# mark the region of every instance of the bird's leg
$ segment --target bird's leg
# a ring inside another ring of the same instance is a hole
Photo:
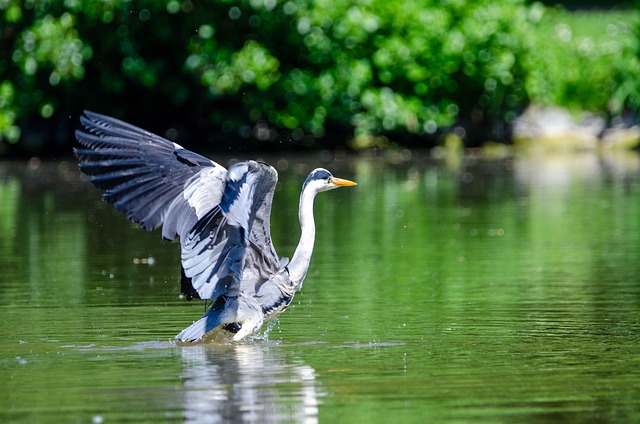
[[[223,329],[231,333],[235,334],[241,330],[242,326],[242,324],[236,322],[232,322],[232,323],[225,324],[223,325]]]

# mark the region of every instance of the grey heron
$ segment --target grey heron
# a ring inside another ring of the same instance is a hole
[[[277,256],[270,234],[270,215],[278,171],[264,162],[244,161],[231,165],[228,170],[217,163],[164,138],[117,119],[85,110],[80,120],[85,130],[76,130],[76,137],[81,147],[74,148],[80,169],[98,189],[104,190],[103,199],[144,229],[150,231],[162,226],[162,238],[169,240],[179,239],[181,250],[181,290],[188,300],[196,298],[212,302],[203,317],[179,333],[175,338],[186,343],[211,339],[240,340],[259,331],[263,323],[276,317],[287,308],[306,276],[314,246],[315,232],[313,205],[316,194],[340,187],[355,186],[355,182],[334,177],[328,170],[319,168],[312,171],[304,181],[299,203],[300,240],[290,261]]]

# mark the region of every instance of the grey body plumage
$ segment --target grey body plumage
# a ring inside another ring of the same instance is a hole
[[[162,238],[181,242],[182,290],[188,299],[195,298],[210,300],[212,304],[203,317],[181,332],[176,338],[188,342],[221,338],[239,340],[258,331],[264,322],[277,316],[286,309],[304,279],[309,265],[315,237],[315,224],[313,218],[313,199],[317,193],[342,186],[354,186],[353,182],[333,177],[326,169],[313,170],[304,182],[300,200],[299,216],[301,228],[301,240],[290,262],[277,256],[270,234],[270,213],[277,180],[277,171],[266,163],[251,161],[240,162],[226,168],[175,143],[117,119],[87,111],[80,119],[84,129],[76,132],[76,137],[81,146],[74,149],[81,171],[90,177],[91,182],[104,192],[103,199],[147,231],[162,227]]]

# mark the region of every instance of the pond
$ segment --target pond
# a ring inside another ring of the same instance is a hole
[[[281,172],[271,220],[274,243],[280,255],[291,256],[299,234],[297,207],[299,191],[307,171],[319,165],[331,169],[335,175],[357,181],[359,186],[320,194],[316,201],[317,244],[307,279],[288,310],[256,339],[233,345],[177,346],[172,337],[203,314],[203,304],[179,298],[179,245],[162,241],[158,232],[144,233],[100,200],[99,192],[79,176],[74,160],[0,162],[0,421],[7,422],[296,422],[640,422],[640,159],[637,154],[525,155],[493,160],[471,156],[436,160],[421,152],[401,152],[383,157],[332,155],[267,157]]]

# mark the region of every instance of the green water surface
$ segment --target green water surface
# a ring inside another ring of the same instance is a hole
[[[316,166],[328,167],[337,176],[357,180],[359,186],[320,194],[316,202],[317,244],[308,277],[290,307],[267,333],[242,345],[178,346],[171,339],[204,312],[202,303],[184,301],[179,295],[179,246],[136,228],[99,199],[99,193],[78,175],[73,161],[0,163],[0,421],[5,422],[362,422],[640,422],[640,160],[637,154],[607,155],[527,156],[488,161],[471,156],[455,161],[436,161],[416,151],[388,157],[339,157],[327,156],[265,158],[279,168],[280,178],[272,216],[273,239],[280,256],[291,256],[298,238],[297,209],[299,190],[307,172]]]

